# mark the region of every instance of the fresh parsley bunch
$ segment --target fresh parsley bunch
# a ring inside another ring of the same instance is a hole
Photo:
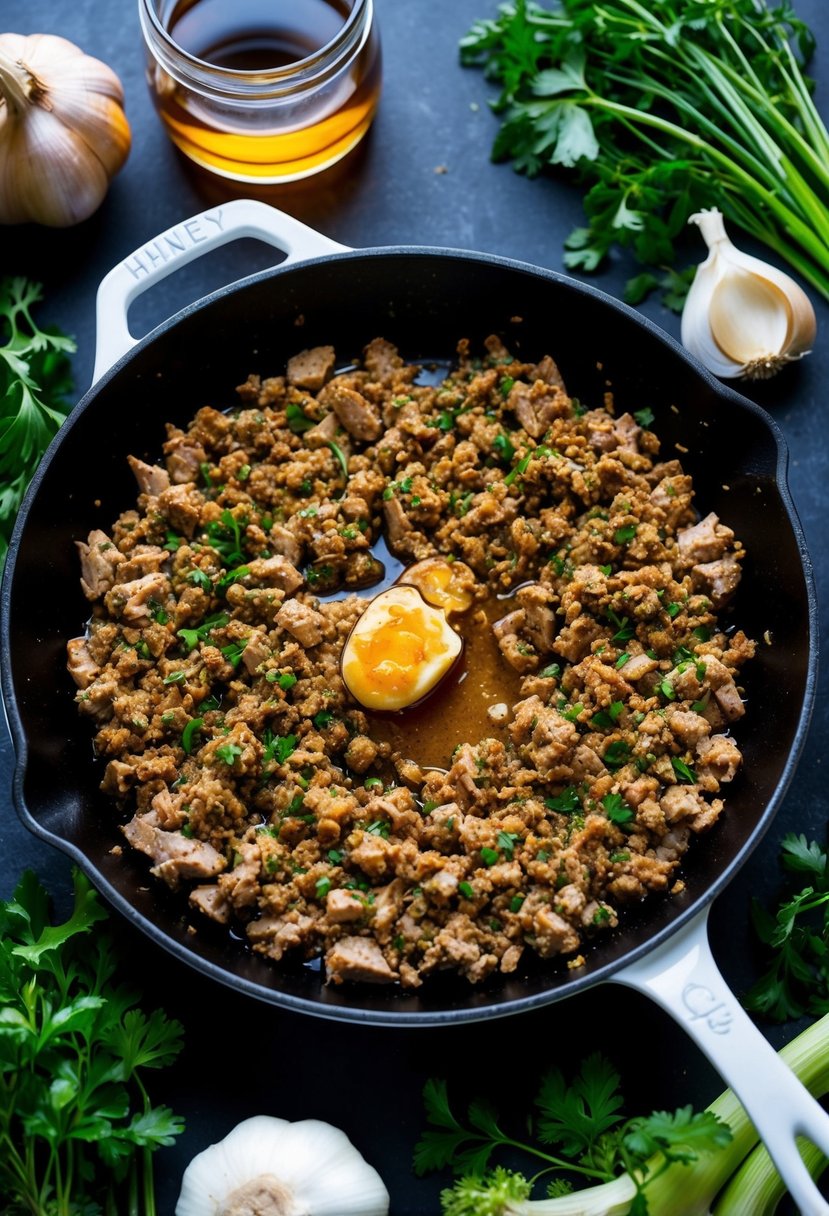
[[[646,1216],[648,1186],[674,1164],[691,1165],[700,1155],[722,1148],[732,1140],[730,1126],[710,1111],[694,1112],[691,1106],[625,1120],[619,1074],[598,1051],[585,1058],[575,1076],[567,1080],[558,1068],[546,1073],[534,1102],[535,1115],[526,1121],[535,1141],[517,1139],[502,1128],[496,1109],[487,1101],[475,1100],[468,1105],[466,1125],[451,1110],[446,1081],[430,1079],[423,1090],[426,1115],[430,1125],[415,1147],[414,1167],[417,1174],[450,1167],[461,1178],[441,1196],[444,1216],[500,1216],[507,1212],[532,1211],[524,1204],[541,1178],[554,1174],[545,1191],[553,1199],[572,1191],[571,1177],[581,1177],[594,1185],[608,1182],[626,1173],[631,1180],[630,1216]],[[545,1163],[531,1179],[501,1167],[492,1168],[492,1156],[500,1149],[520,1150]]]
[[[168,1108],[152,1106],[144,1082],[145,1071],[169,1066],[181,1048],[181,1027],[158,1010],[148,1014],[136,1006],[136,993],[115,983],[116,960],[109,936],[96,927],[107,916],[88,880],[74,872],[74,909],[64,924],[51,924],[48,895],[32,873],[24,874],[11,900],[0,904],[0,1211],[36,1216],[156,1216],[151,1155],[159,1146],[171,1144],[184,1125]]]
[[[26,489],[50,441],[64,420],[69,408],[66,396],[72,389],[68,356],[77,349],[73,340],[52,330],[41,329],[34,320],[31,309],[42,297],[41,285],[20,278],[0,280],[0,569],[4,561],[15,518]]]
[[[813,286],[829,299],[829,134],[811,98],[811,83],[802,71],[813,50],[814,37],[786,0],[770,5],[764,0],[552,0],[549,9],[532,0],[510,0],[500,5],[496,19],[478,21],[461,42],[462,63],[481,67],[502,89],[493,107],[503,118],[492,152],[493,160],[511,159],[515,169],[531,176],[550,166],[574,170],[587,188],[584,204],[588,224],[575,230],[566,241],[565,265],[578,270],[594,271],[615,245],[628,246],[642,263],[657,269],[638,276],[628,284],[627,302],[638,303],[654,286],[664,286],[668,306],[680,308],[692,273],[674,271],[675,242],[693,212],[713,206],[792,265]]]
[[[756,900],[752,906],[752,915],[755,928],[761,941],[768,947],[770,958],[768,968],[747,994],[744,1003],[747,1008],[779,1022],[807,1015],[818,1016],[829,1012],[829,861],[826,850],[803,835],[789,834],[782,840],[780,860],[787,877],[775,913],[770,913]]]

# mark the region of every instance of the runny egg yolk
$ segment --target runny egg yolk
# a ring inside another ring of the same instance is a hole
[[[399,581],[415,586],[429,603],[444,610],[447,614],[467,612],[472,605],[474,597],[475,577],[470,568],[460,561],[450,562],[438,557],[424,559],[405,570]]]
[[[342,675],[347,688],[360,704],[372,710],[395,711],[413,705],[434,689],[452,667],[462,648],[462,639],[449,625],[443,611],[425,602],[418,590],[410,586],[395,586],[375,597],[353,628],[344,648],[342,658]]]

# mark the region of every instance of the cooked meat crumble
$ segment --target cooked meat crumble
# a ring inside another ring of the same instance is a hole
[[[194,908],[221,924],[244,924],[252,949],[270,958],[323,955],[328,979],[418,986],[430,972],[450,967],[477,983],[493,971],[514,972],[527,946],[545,958],[578,952],[591,937],[617,925],[621,908],[669,887],[692,836],[711,827],[722,812],[721,787],[737,775],[742,757],[728,730],[744,713],[738,673],[755,646],[740,630],[723,633],[715,616],[737,589],[743,549],[729,527],[694,510],[692,483],[677,460],[662,460],[645,411],[615,417],[610,407],[587,409],[569,397],[553,359],[521,363],[492,337],[481,360],[461,341],[456,365],[439,386],[418,384],[419,371],[382,338],[368,344],[359,368],[336,375],[333,347],[298,352],[282,377],[249,377],[230,411],[202,407],[185,431],[168,425],[163,466],[129,458],[139,489],[136,508],[79,544],[83,591],[94,607],[88,634],[67,644],[79,709],[94,722],[96,751],[106,764],[102,787],[125,812],[124,836],[171,888],[184,887]],[[406,710],[395,716],[397,735],[352,697],[340,676],[343,647],[379,585],[382,567],[373,549],[380,536],[405,565],[442,555],[464,573],[469,607],[450,621],[468,641],[486,630],[505,691],[489,706],[486,737],[462,737],[437,768],[406,750]]]

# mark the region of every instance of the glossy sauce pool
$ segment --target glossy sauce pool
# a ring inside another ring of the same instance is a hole
[[[488,715],[488,708],[499,703],[506,703],[510,710],[520,696],[521,677],[503,659],[490,625],[509,610],[504,601],[492,596],[455,621],[464,640],[464,650],[454,668],[433,693],[413,708],[389,714],[367,712],[370,736],[377,742],[386,742],[405,759],[413,761],[422,767],[449,768],[454,748],[462,742],[476,743],[486,737],[501,738],[505,724],[498,724]]]

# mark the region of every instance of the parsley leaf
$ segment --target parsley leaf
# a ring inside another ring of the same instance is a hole
[[[28,485],[50,441],[62,424],[70,406],[67,395],[72,389],[68,356],[76,350],[74,341],[53,329],[42,330],[32,316],[33,307],[42,299],[42,286],[22,278],[0,279],[0,570],[3,564],[17,513]]]
[[[829,1011],[829,875],[826,851],[815,841],[808,841],[804,835],[789,834],[782,840],[780,858],[786,877],[774,912],[769,912],[756,900],[752,907],[752,919],[757,936],[767,949],[768,967],[748,993],[744,1001],[745,1007],[778,1022],[800,1017],[807,1013],[815,1017]]]

